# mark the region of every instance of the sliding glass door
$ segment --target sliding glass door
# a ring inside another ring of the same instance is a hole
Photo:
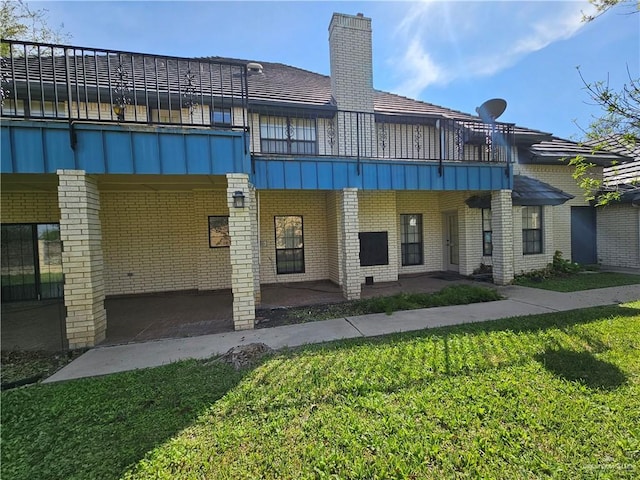
[[[1,229],[1,285],[3,302],[14,301],[59,298],[63,297],[62,251],[59,224],[2,224]]]

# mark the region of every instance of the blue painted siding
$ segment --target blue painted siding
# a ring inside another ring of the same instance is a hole
[[[71,149],[69,127],[66,122],[40,121],[3,120],[1,128],[1,173],[54,173],[59,169],[79,169],[91,174],[201,174],[250,173],[251,167],[250,157],[245,147],[245,136],[243,132],[188,128],[166,128],[126,125],[75,124],[77,142],[75,149]]]
[[[508,166],[510,175],[506,176],[506,164],[492,164],[452,163],[444,164],[441,176],[437,162],[409,162],[386,160],[361,160],[359,175],[357,161],[339,158],[291,158],[254,156],[255,173],[252,180],[257,189],[304,189],[335,190],[349,187],[368,190],[492,190],[512,188],[512,167]]]

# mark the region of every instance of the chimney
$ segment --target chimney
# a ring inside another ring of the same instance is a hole
[[[373,112],[373,83],[372,60],[372,42],[371,19],[358,12],[357,16],[334,13],[329,26],[330,61],[332,94],[340,110],[347,110],[365,112]]]

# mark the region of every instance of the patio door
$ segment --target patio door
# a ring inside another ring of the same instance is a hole
[[[446,270],[459,272],[459,238],[458,217],[457,213],[445,213],[444,217],[445,249],[445,262]]]
[[[63,297],[62,252],[62,247],[60,239],[60,230],[58,224],[2,224],[1,229],[1,280],[2,302],[59,298]]]

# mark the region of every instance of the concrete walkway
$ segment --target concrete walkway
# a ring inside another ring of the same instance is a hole
[[[275,349],[349,338],[366,337],[445,326],[568,310],[621,303],[640,299],[640,284],[567,293],[563,293],[516,286],[499,287],[500,292],[507,300],[484,303],[395,312],[391,315],[375,314],[261,329],[123,345],[99,347],[90,350],[43,382],[47,383],[157,366],[185,359],[202,359],[223,354],[235,346],[257,342],[262,342]]]

